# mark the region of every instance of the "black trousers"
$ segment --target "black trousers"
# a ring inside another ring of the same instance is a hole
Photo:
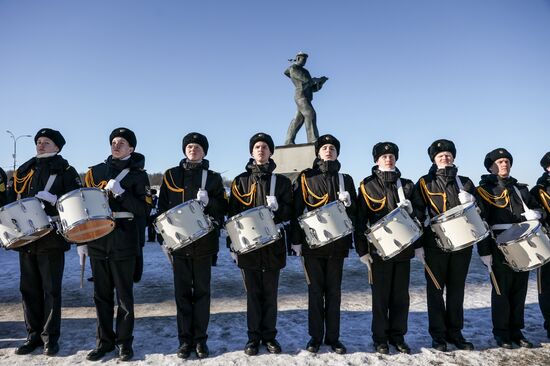
[[[51,344],[57,343],[60,337],[61,315],[62,283],[65,258],[63,250],[57,250],[42,254],[32,254],[23,252],[19,252],[20,266],[20,291],[22,295],[22,302],[27,333],[27,340],[38,343]]]
[[[247,292],[247,316],[248,338],[251,341],[269,341],[275,339],[277,332],[276,326],[277,318],[277,301],[280,270],[260,271],[244,269],[244,274]]]
[[[506,265],[498,261],[493,261],[493,272],[502,295],[497,295],[493,284],[491,296],[491,307],[493,327],[493,334],[506,339],[513,338],[511,339],[522,337],[521,329],[524,329],[524,312],[529,276],[529,272],[516,272]]]
[[[427,285],[427,298],[429,325],[429,333],[433,339],[463,340],[462,332],[464,321],[464,314],[463,307],[465,283],[470,263],[473,246],[468,248],[455,252],[444,252],[437,248],[425,248],[425,259],[427,263],[441,287],[441,291],[437,289],[426,271],[425,274]],[[446,299],[443,298],[443,290],[446,290]]]
[[[407,329],[407,325],[410,301],[409,298],[410,260],[397,262],[375,261],[372,265],[372,323],[371,327],[373,335],[373,341],[379,343],[390,341],[397,342],[403,342]]]
[[[210,314],[210,308],[211,294],[210,290],[211,276],[211,256],[197,258],[173,256],[173,267],[175,296],[177,311],[177,317],[178,337],[180,345],[184,343],[193,344],[207,340],[207,331]]]
[[[135,256],[121,260],[110,260],[91,258],[92,273],[94,278],[94,300],[96,308],[97,322],[96,342],[98,347],[109,347],[119,344],[130,346],[133,341],[134,315],[133,281],[133,277],[136,261]],[[114,308],[114,292],[115,288],[118,307],[117,311],[115,332],[113,330]]]
[[[320,342],[324,339],[326,344],[331,344],[339,340],[340,332],[340,314],[342,274],[344,259],[343,257],[335,257],[327,258],[321,257],[305,256],[305,266],[311,283],[308,287],[308,325],[309,335]]]
[[[540,280],[541,292],[538,296],[539,301],[539,305],[544,319],[544,330],[545,328],[550,335],[550,263],[547,263],[539,269],[540,273]]]

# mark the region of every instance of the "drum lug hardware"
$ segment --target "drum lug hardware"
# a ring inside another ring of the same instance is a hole
[[[28,222],[29,226],[35,231],[36,229],[32,220],[29,219]]]
[[[501,247],[502,252],[506,255],[510,254],[509,253],[506,247]]]
[[[5,232],[3,233],[6,240],[9,240],[9,236],[8,232]]]
[[[195,208],[192,204],[190,205],[189,206],[189,210],[193,213],[195,213]]]
[[[237,228],[241,230],[243,229],[243,225],[240,221],[236,221],[236,226],[239,227]]]
[[[89,212],[88,208],[84,208],[84,211],[87,217],[89,218]]]
[[[14,226],[15,226],[15,230],[18,232],[21,232],[21,230],[18,224],[16,219],[12,219],[11,221]]]
[[[538,253],[536,253],[537,258],[539,259],[540,263],[545,263],[545,258],[541,255]]]
[[[80,192],[79,192],[83,202],[84,201],[86,200],[84,193],[83,189],[82,191],[81,189]]]
[[[352,229],[353,227],[353,226],[350,220],[345,220],[345,224],[348,229]]]
[[[202,221],[201,220],[197,220],[197,224],[201,229],[205,229],[205,227]]]
[[[325,237],[325,238],[330,239],[334,237],[329,231],[325,230],[324,229],[323,233]]]
[[[319,238],[318,237],[315,229],[310,227],[309,229],[311,236],[315,238],[316,241],[319,241]]]
[[[22,212],[26,212],[27,211],[25,206],[21,201],[20,203],[20,207],[22,211]]]
[[[266,226],[265,229],[266,234],[269,236],[271,235],[271,231],[270,231],[269,227]]]
[[[168,224],[172,225],[173,223],[172,219],[168,216],[166,216],[166,220],[168,223]]]
[[[383,228],[387,233],[392,234],[392,232],[390,228],[386,226],[383,226]]]
[[[395,239],[393,240],[395,245],[399,248],[401,248],[403,245],[397,240]]]
[[[65,219],[61,220],[61,225],[63,229],[66,229],[67,225],[67,223]]]
[[[64,212],[63,205],[60,203],[58,203],[58,211],[60,212]]]
[[[536,244],[532,242],[528,237],[526,240],[530,247],[535,248],[537,248]]]
[[[261,217],[259,218],[263,220],[264,219],[264,215],[262,211],[258,211],[258,216]]]

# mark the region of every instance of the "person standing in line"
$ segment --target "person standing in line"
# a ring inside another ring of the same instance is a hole
[[[415,256],[430,269],[442,288],[438,289],[430,277],[426,269],[425,274],[426,279],[429,331],[432,338],[432,347],[438,351],[447,352],[447,343],[453,344],[458,350],[474,350],[474,345],[465,339],[462,333],[464,322],[464,295],[466,279],[472,255],[473,246],[454,251],[445,251],[437,244],[436,235],[427,225],[421,238],[415,242]],[[457,206],[475,201],[475,184],[467,177],[458,175],[458,169],[454,163],[456,156],[456,146],[451,140],[440,139],[433,142],[428,149],[428,154],[432,163],[428,173],[419,179],[416,185],[412,200],[415,214],[422,224],[435,217]]]
[[[284,239],[280,238],[274,242],[250,252],[242,254],[230,253],[243,272],[247,293],[247,315],[248,341],[243,349],[246,355],[253,356],[258,354],[260,343],[264,344],[269,352],[275,354],[281,353],[281,346],[276,339],[277,331],[276,327],[277,317],[277,300],[280,271],[286,264],[286,248]],[[271,157],[274,151],[274,144],[270,135],[260,132],[252,136],[249,142],[249,151],[252,157],[246,164],[245,171],[233,179],[231,187],[231,194],[229,199],[228,218],[255,207],[265,206],[273,212],[275,225],[292,219],[292,192],[290,180],[285,176],[273,173],[276,166]]]
[[[513,159],[512,155],[504,148],[498,148],[486,154],[484,161],[484,166],[490,174],[482,176],[477,192],[481,198],[480,203],[481,214],[490,226],[495,238],[512,224],[532,220],[544,219],[543,213],[534,196],[530,193],[526,184],[522,184],[510,175]],[[529,271],[515,272],[507,263],[504,255],[497,247],[495,239],[489,237],[478,244],[478,252],[482,261],[494,275],[493,288],[491,294],[491,310],[493,327],[492,331],[497,345],[502,348],[511,349],[514,343],[524,348],[532,348],[533,344],[524,336],[521,330],[524,326],[524,312],[529,276]],[[495,282],[500,290],[495,288]]]
[[[394,346],[400,353],[410,353],[411,351],[404,338],[407,331],[407,326],[409,307],[410,260],[414,257],[414,245],[410,245],[392,258],[385,260],[380,256],[373,244],[368,241],[365,235],[367,227],[372,226],[399,206],[403,206],[410,215],[414,211],[410,200],[414,189],[414,183],[410,180],[401,177],[401,173],[396,165],[399,155],[399,149],[397,145],[391,142],[380,142],[373,146],[372,154],[376,165],[372,168],[372,174],[361,181],[358,193],[357,223],[355,234],[356,249],[361,261],[367,265],[372,272],[372,337],[375,350],[380,354],[389,354],[388,342]],[[403,202],[400,197],[399,189],[403,190]]]
[[[105,161],[90,168],[85,177],[86,186],[98,188],[108,191],[110,209],[117,215],[114,231],[105,236],[89,242],[85,245],[78,246],[79,254],[87,252],[90,257],[94,287],[94,300],[97,317],[96,348],[87,354],[87,360],[98,361],[118,346],[120,361],[130,361],[134,355],[133,346],[134,310],[133,282],[140,241],[140,220],[145,219],[149,212],[152,201],[150,194],[148,175],[144,169],[145,157],[134,150],[138,142],[134,132],[127,128],[121,127],[113,130],[110,135],[111,154]],[[116,290],[117,310],[115,331],[113,330],[114,304],[114,290]]]
[[[531,194],[539,203],[546,213],[546,220],[544,224],[549,231],[550,229],[550,152],[547,152],[541,159],[540,164],[544,171],[541,177],[537,180],[537,184],[531,189]],[[539,301],[539,306],[544,319],[544,328],[546,331],[547,337],[550,338],[550,263],[547,263],[540,268],[538,273],[540,290],[538,297]]]
[[[173,258],[173,270],[177,317],[177,322],[179,346],[177,353],[178,358],[187,359],[193,350],[199,359],[208,357],[209,351],[207,344],[207,331],[210,313],[211,285],[211,271],[212,257],[219,251],[219,230],[227,210],[227,199],[220,174],[209,169],[209,161],[204,158],[208,152],[209,145],[207,137],[195,131],[184,136],[182,143],[182,149],[185,156],[178,165],[167,170],[164,174],[160,192],[158,210],[159,215],[174,207],[190,200],[198,200],[204,209],[204,213],[213,219],[213,230],[190,244],[170,252]]]
[[[15,248],[19,253],[20,269],[20,286],[27,336],[26,341],[14,351],[19,355],[28,354],[43,345],[43,353],[49,357],[58,354],[61,325],[62,282],[65,260],[65,253],[71,246],[55,229],[43,237],[21,247]],[[8,189],[8,201],[12,202],[16,200],[35,197],[43,201],[45,213],[51,217],[60,216],[56,207],[57,199],[63,195],[82,186],[80,178],[75,169],[59,154],[65,144],[65,139],[59,131],[48,128],[42,128],[35,134],[36,155],[20,166],[14,173]]]
[[[341,165],[337,159],[340,154],[340,141],[332,135],[328,134],[319,137],[315,143],[315,152],[316,156],[312,168],[302,171],[295,182],[294,191],[294,210],[296,218],[291,221],[292,248],[296,254],[304,256],[305,269],[310,281],[308,285],[308,329],[310,337],[306,347],[309,352],[318,353],[322,341],[338,354],[344,354],[348,351],[340,339],[340,319],[341,287],[344,259],[348,256],[349,250],[352,245],[352,233],[318,248],[312,249],[307,245],[301,245],[306,242],[304,232],[299,226],[297,218],[305,211],[315,210],[336,200],[343,201],[348,217],[355,222],[356,198],[355,187],[352,177],[347,174],[339,173]]]

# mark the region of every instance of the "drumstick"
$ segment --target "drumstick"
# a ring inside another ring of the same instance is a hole
[[[83,254],[83,260],[81,265],[80,280],[80,288],[83,288],[84,274],[85,270],[86,254]]]
[[[441,290],[441,288],[438,282],[432,272],[427,263],[424,263],[424,266],[426,271],[430,277],[435,286],[438,290]]]
[[[496,293],[500,296],[501,294],[496,278],[494,275],[494,274],[491,270],[490,273],[491,280],[495,289]]]
[[[240,269],[242,278],[243,284],[245,291],[246,292],[247,292],[247,288],[245,278],[244,270],[242,268]]]
[[[307,285],[311,285],[311,282],[305,265],[305,261],[303,256],[301,256],[301,261],[304,272]]]
[[[373,283],[372,272],[370,266],[367,267],[368,271],[368,281],[371,286]]]

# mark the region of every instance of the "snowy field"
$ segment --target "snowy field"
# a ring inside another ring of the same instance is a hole
[[[197,360],[195,355],[185,362],[175,355],[178,346],[171,270],[168,261],[156,243],[147,243],[144,249],[145,267],[142,281],[135,286],[136,314],[134,349],[136,353],[131,365],[173,365],[185,363],[191,365],[313,365],[484,365],[550,365],[550,343],[542,326],[542,316],[538,307],[535,277],[532,273],[526,304],[524,334],[534,343],[536,348],[507,350],[497,348],[491,335],[490,288],[487,274],[478,256],[474,254],[466,287],[464,336],[475,344],[476,351],[457,351],[450,345],[451,352],[443,353],[431,350],[431,339],[428,333],[425,293],[425,279],[419,262],[413,259],[410,291],[411,303],[407,341],[413,350],[411,355],[398,354],[390,345],[390,355],[380,355],[373,352],[371,341],[371,292],[367,282],[366,269],[354,253],[346,260],[344,270],[341,325],[341,339],[348,348],[348,354],[341,356],[330,352],[328,347],[323,346],[318,354],[312,354],[304,350],[309,337],[307,333],[307,289],[299,258],[291,257],[281,275],[279,295],[278,339],[283,347],[283,354],[271,355],[262,347],[258,356],[247,356],[242,352],[246,340],[246,300],[240,272],[231,260],[223,243],[217,267],[213,267],[211,317],[208,343],[212,355],[204,360]],[[92,298],[93,284],[86,281],[83,289],[79,289],[79,267],[75,246],[66,254],[60,351],[56,357],[43,356],[39,348],[32,355],[16,356],[13,350],[25,340],[26,335],[20,300],[18,258],[17,253],[1,250],[0,258],[0,365],[30,365],[121,364],[114,351],[100,362],[87,362],[85,356],[95,345],[95,311]],[[86,270],[86,278],[91,275],[89,265]]]

